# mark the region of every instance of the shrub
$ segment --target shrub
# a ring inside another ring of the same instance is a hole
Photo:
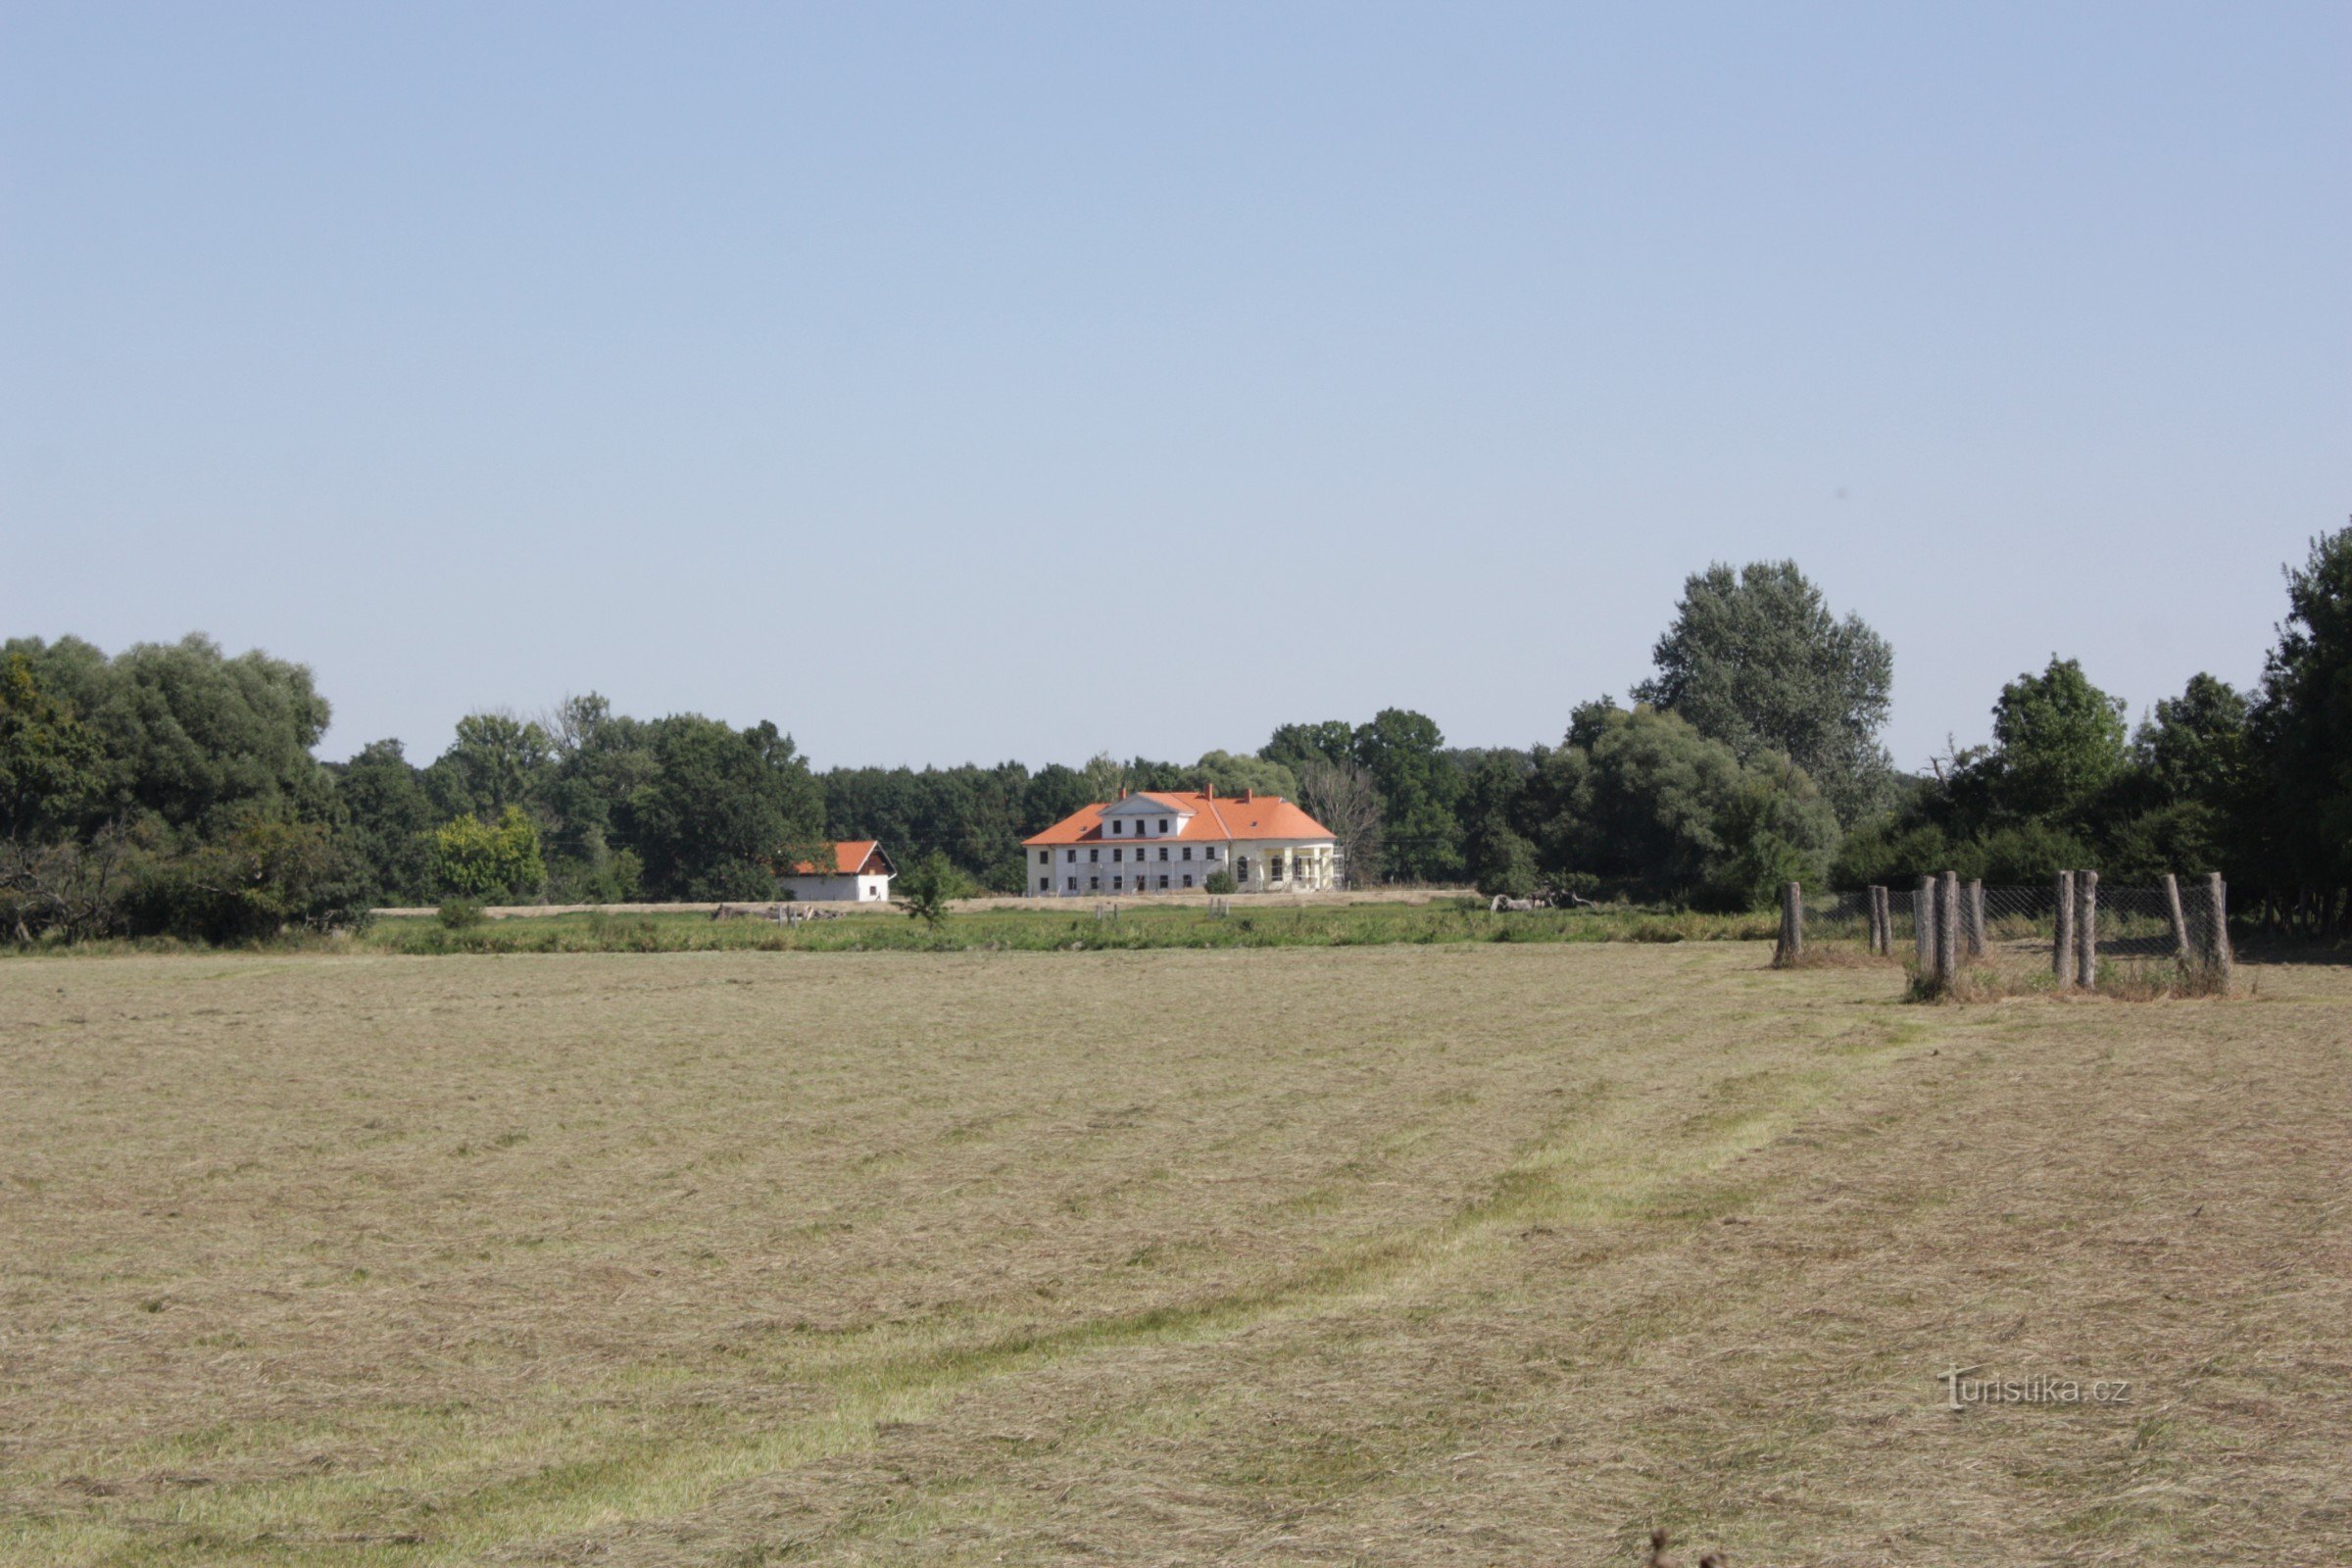
[[[897,878],[895,901],[912,917],[923,921],[935,929],[943,922],[953,900],[968,893],[969,882],[943,854],[934,850]]]
[[[446,902],[438,908],[437,917],[441,926],[450,930],[466,930],[481,925],[487,919],[483,905],[476,901],[461,899]]]
[[[536,828],[520,807],[509,806],[497,825],[488,824],[469,814],[457,817],[432,832],[430,850],[431,873],[440,886],[464,898],[536,896],[547,878]]]
[[[1203,883],[1204,890],[1211,895],[1229,896],[1237,892],[1237,884],[1233,875],[1224,869],[1208,873]]]

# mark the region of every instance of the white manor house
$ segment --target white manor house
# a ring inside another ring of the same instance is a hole
[[[1091,805],[1025,841],[1028,867],[1024,889],[1035,898],[1175,892],[1201,888],[1210,874],[1226,870],[1242,892],[1315,891],[1337,887],[1340,870],[1334,834],[1283,797],[1244,793],[1219,797],[1213,789],[1203,792],[1154,791],[1121,795],[1116,802]]]

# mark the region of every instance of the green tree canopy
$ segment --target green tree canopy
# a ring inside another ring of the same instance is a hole
[[[1967,788],[1982,790],[1992,823],[2080,819],[2101,792],[2116,782],[2129,764],[2124,703],[2090,683],[2077,661],[2053,658],[2041,675],[2024,674],[2005,685],[1993,709],[1993,747],[1972,769]]]
[[[652,777],[633,791],[619,813],[628,843],[641,858],[648,892],[666,900],[772,897],[778,864],[808,858],[820,841],[824,807],[822,792],[789,738],[766,721],[739,733],[720,720],[681,713],[649,723]]]
[[[520,901],[537,897],[546,874],[535,824],[519,805],[508,806],[495,825],[470,814],[456,816],[432,833],[430,843],[430,874],[439,891],[472,899],[504,898]]]
[[[2140,726],[2133,740],[2134,760],[2167,801],[2221,803],[2236,790],[2243,765],[2249,709],[2247,697],[2208,673],[2193,675],[2180,697],[2157,701],[2151,719]]]
[[[1768,752],[1743,762],[1729,745],[1706,736],[1680,715],[1643,707],[1587,715],[1577,734],[1591,738],[1538,754],[1525,813],[1544,870],[1558,876],[1586,874],[1636,897],[1750,900],[1759,879],[1823,880],[1840,835],[1836,816],[1811,779],[1786,758]]]
[[[2260,775],[2247,803],[2244,832],[2249,868],[2283,898],[2319,888],[2329,894],[2352,880],[2352,527],[2316,539],[2305,563],[2287,573],[2288,615],[2268,658],[2248,723],[2248,750]]]
[[[1257,756],[1233,754],[1219,749],[1205,753],[1187,774],[1184,787],[1194,790],[1213,789],[1220,795],[1238,795],[1248,789],[1297,802],[1299,795],[1298,778],[1289,766]]]
[[[107,787],[105,756],[97,738],[72,712],[42,690],[29,656],[13,650],[0,657],[0,836],[11,838],[71,830],[84,821],[105,799]]]
[[[315,689],[309,668],[253,651],[230,659],[209,638],[195,633],[175,644],[137,644],[113,659],[74,637],[47,646],[35,639],[11,642],[6,651],[23,655],[39,689],[70,708],[107,753],[108,812],[148,812],[176,828],[222,831],[256,811],[293,818],[323,820],[333,811],[332,782],[311,753],[329,723],[329,705]]]
[[[1432,718],[1411,710],[1389,708],[1354,731],[1353,759],[1371,774],[1382,799],[1384,870],[1393,878],[1441,882],[1460,874],[1459,826],[1454,810],[1463,780],[1444,754],[1444,734]]]
[[[1356,727],[1342,719],[1317,722],[1285,724],[1277,728],[1258,755],[1265,760],[1283,765],[1297,775],[1311,760],[1342,763],[1356,760]]]
[[[1636,700],[1681,714],[1706,736],[1727,744],[1743,760],[1771,751],[1785,755],[1817,781],[1842,820],[1850,822],[1883,808],[1889,761],[1877,738],[1887,717],[1893,655],[1886,641],[1856,615],[1835,618],[1821,593],[1791,561],[1752,563],[1737,571],[1722,563],[1689,578],[1674,621],[1652,651],[1657,674],[1635,689]]]

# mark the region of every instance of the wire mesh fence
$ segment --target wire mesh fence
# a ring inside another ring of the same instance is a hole
[[[1949,874],[1922,877],[1913,888],[1875,887],[1821,896],[1810,906],[1795,884],[1785,890],[1777,963],[1870,961],[1901,965],[1917,995],[1970,998],[2077,991],[2124,996],[2199,995],[2228,991],[2232,963],[2227,930],[2227,889],[2218,875],[2184,881],[2170,875],[2149,886],[2102,887],[2095,872],[2060,872],[2047,887],[1989,887]]]

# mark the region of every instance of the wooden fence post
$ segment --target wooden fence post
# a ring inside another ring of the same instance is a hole
[[[1870,890],[1872,914],[1874,925],[1874,940],[1872,951],[1875,956],[1891,956],[1891,910],[1889,890],[1883,885],[1875,885]]]
[[[1933,982],[1936,972],[1936,882],[1934,876],[1924,875],[1919,878],[1914,906],[1917,964],[1920,979]]]
[[[2185,974],[2193,962],[2191,944],[2177,877],[2174,873],[2165,873],[2161,883],[2172,932],[2176,960]]]
[[[2097,895],[2098,873],[2090,870],[2077,872],[2076,952],[2076,984],[2082,989],[2094,990],[2096,986],[2097,939]]]
[[[2227,927],[2227,889],[2222,874],[2217,872],[2208,875],[2208,913],[2211,933],[2207,961],[2216,973],[2221,991],[2227,995],[2231,988],[2233,972],[2233,955]]]
[[[1804,913],[1801,882],[1790,881],[1787,886],[1787,897],[1789,913],[1790,955],[1792,959],[1802,959],[1804,948]]]
[[[1786,967],[1792,959],[1793,916],[1790,900],[1790,884],[1784,884],[1781,892],[1779,927],[1773,963],[1775,967]]]
[[[1969,956],[1974,958],[1984,955],[1986,943],[1984,893],[1982,880],[1972,880],[1967,886],[1967,931]]]
[[[1940,879],[1937,914],[1936,980],[1939,987],[1947,992],[1955,985],[1960,969],[1961,948],[1961,903],[1957,873],[1947,870]]]
[[[2062,870],[2056,873],[2055,897],[2056,903],[2053,970],[2057,985],[2062,990],[2071,988],[2075,965],[2074,945],[2074,926],[2075,871]]]

